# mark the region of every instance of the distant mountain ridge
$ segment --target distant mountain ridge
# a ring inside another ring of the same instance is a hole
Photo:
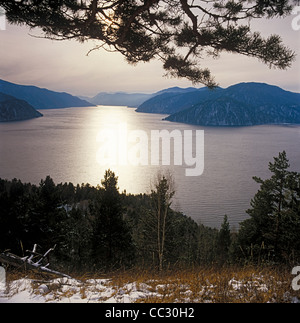
[[[123,106],[133,107],[137,108],[138,106],[142,113],[142,106],[144,102],[149,100],[160,95],[163,95],[167,97],[172,96],[175,94],[180,94],[197,90],[197,89],[192,87],[188,88],[173,87],[169,88],[153,93],[149,94],[145,93],[138,93],[116,92],[100,92],[95,96],[91,98],[83,96],[80,96],[80,98],[97,105]]]
[[[166,120],[191,124],[207,126],[246,126],[264,124],[300,123],[300,93],[296,93],[283,90],[279,87],[262,83],[250,82],[236,84],[225,89],[219,88],[212,90],[206,88],[202,88],[191,92],[170,94],[165,93],[157,96],[143,103],[137,110],[141,112],[171,114]]]
[[[41,113],[37,111],[29,104],[26,101],[17,99],[14,97],[5,94],[0,92],[0,122],[5,122],[18,121],[41,117],[42,115]]]
[[[116,92],[112,93],[104,92],[100,92],[95,96],[91,98],[85,97],[81,97],[83,98],[89,102],[96,105],[101,105],[120,106],[137,107],[145,101],[152,97],[153,94],[137,93]]]
[[[300,94],[284,90],[277,86],[256,82],[240,83],[224,88],[218,87],[212,90],[205,87],[201,88],[184,88],[174,87],[162,90],[151,94],[118,92],[114,93],[100,92],[95,97],[84,100],[64,92],[56,92],[34,86],[17,85],[0,79],[0,121],[13,120],[21,120],[28,118],[42,116],[34,109],[49,109],[69,107],[82,107],[94,105],[110,105],[138,107],[136,112],[168,114],[166,120],[206,126],[247,126],[265,124],[300,123]]]
[[[57,92],[46,89],[33,86],[22,85],[11,83],[0,79],[0,92],[14,97],[21,100],[24,100],[34,107],[36,109],[53,109],[71,107],[85,107],[94,105],[84,100],[82,100],[77,97],[64,92]]]

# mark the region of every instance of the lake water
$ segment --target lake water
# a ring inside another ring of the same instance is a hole
[[[26,121],[0,124],[0,177],[8,179],[17,178],[25,182],[38,183],[49,174],[56,183],[65,182],[80,183],[100,184],[106,169],[111,168],[119,178],[119,187],[121,191],[125,190],[129,193],[146,193],[150,191],[151,181],[159,169],[168,169],[174,176],[176,188],[176,197],[173,202],[173,207],[190,216],[199,223],[219,228],[226,213],[232,228],[238,229],[238,223],[247,218],[245,211],[250,205],[250,201],[259,187],[252,179],[252,176],[269,177],[268,164],[279,152],[286,150],[292,170],[300,171],[300,126],[296,125],[240,127],[203,127],[163,121],[164,115],[136,113],[134,109],[122,107],[100,107],[74,108],[51,110],[42,110],[44,117]],[[204,130],[204,171],[201,176],[189,177],[185,176],[186,165],[174,166],[172,162],[170,166],[145,166],[123,165],[105,166],[97,162],[97,155],[102,144],[97,139],[99,132],[105,128],[113,129],[118,133],[119,124],[126,124],[128,130],[142,130],[149,134],[152,130],[183,130]]]

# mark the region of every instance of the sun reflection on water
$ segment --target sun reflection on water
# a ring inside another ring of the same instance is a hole
[[[89,114],[89,120],[85,121],[90,125],[90,131],[83,133],[86,148],[88,148],[89,154],[85,156],[85,163],[89,163],[89,176],[94,178],[93,185],[96,181],[99,184],[105,170],[110,169],[115,172],[119,179],[119,187],[121,191],[125,190],[130,193],[150,192],[150,183],[154,172],[158,171],[161,167],[148,165],[134,165],[134,161],[128,162],[129,154],[133,144],[129,142],[127,136],[129,132],[136,131],[144,128],[140,123],[139,113],[135,113],[134,109],[123,107],[117,107],[97,106],[92,114]],[[99,158],[105,156],[105,162]]]

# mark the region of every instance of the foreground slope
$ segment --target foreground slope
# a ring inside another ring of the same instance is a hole
[[[299,291],[295,291],[291,286],[291,277],[290,268],[267,267],[245,266],[241,268],[235,267],[224,267],[212,266],[203,268],[199,267],[189,270],[176,269],[169,272],[155,274],[144,270],[142,271],[137,269],[126,272],[112,274],[109,278],[90,277],[90,274],[85,274],[77,279],[58,278],[49,280],[32,278],[21,278],[7,272],[7,280],[0,290],[0,303],[113,303],[230,303],[234,302],[243,303],[255,302],[260,303],[300,303]]]

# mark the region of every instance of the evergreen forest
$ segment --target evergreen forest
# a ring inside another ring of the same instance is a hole
[[[56,185],[49,175],[37,185],[23,182],[17,179],[9,180],[0,179],[0,252],[9,251],[21,257],[37,243],[41,253],[56,245],[55,252],[51,254],[51,265],[66,272],[92,272],[131,268],[137,267],[161,271],[174,267],[191,268],[195,266],[216,264],[222,266],[228,264],[244,265],[249,264],[299,264],[300,258],[300,173],[291,171],[286,152],[283,151],[269,163],[270,178],[264,179],[252,177],[260,186],[258,192],[252,198],[250,206],[246,212],[249,216],[241,222],[238,231],[233,232],[226,214],[220,229],[213,228],[197,223],[189,217],[172,209],[172,199],[175,193],[172,175],[159,173],[156,177],[150,193],[134,195],[119,191],[117,174],[110,170],[106,170],[100,185],[96,187],[86,184],[61,183]]]

